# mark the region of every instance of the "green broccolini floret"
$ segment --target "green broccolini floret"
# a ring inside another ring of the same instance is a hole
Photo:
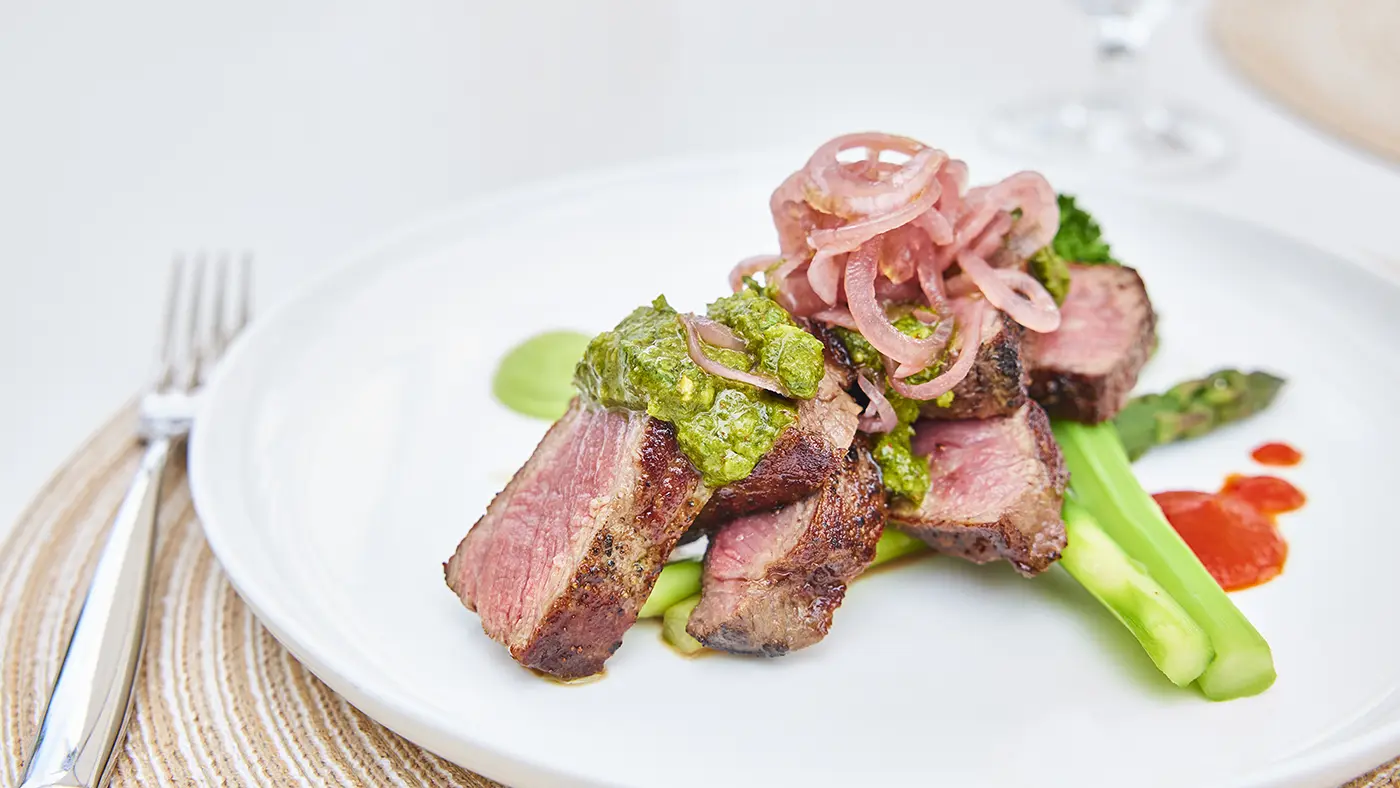
[[[1101,228],[1093,216],[1077,205],[1075,196],[1060,193],[1057,198],[1060,211],[1060,226],[1052,243],[1053,251],[1067,261],[1086,264],[1120,264],[1112,255],[1109,244],[1103,239]]]

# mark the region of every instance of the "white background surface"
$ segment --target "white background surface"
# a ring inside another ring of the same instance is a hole
[[[1067,0],[864,2],[860,14],[842,13],[840,3],[655,0],[568,2],[246,2],[214,4],[151,0],[125,2],[10,0],[0,5],[0,257],[0,531],[54,468],[140,384],[149,362],[163,277],[173,250],[203,247],[250,248],[259,257],[259,298],[268,304],[382,232],[479,192],[569,169],[597,168],[636,158],[746,148],[811,146],[843,130],[876,128],[913,135],[976,162],[975,122],[995,104],[1017,96],[1072,87],[1086,74],[1091,30]],[[1199,5],[1164,26],[1149,55],[1151,81],[1225,118],[1242,145],[1233,169],[1213,179],[1150,188],[1270,224],[1363,261],[1400,257],[1393,207],[1400,204],[1400,171],[1300,124],[1240,82],[1208,46]],[[508,265],[510,261],[476,260],[463,265]]]

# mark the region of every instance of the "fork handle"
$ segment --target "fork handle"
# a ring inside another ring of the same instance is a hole
[[[119,509],[103,549],[56,680],[20,788],[98,788],[106,784],[114,760],[112,754],[123,733],[131,705],[134,679],[142,648],[153,558],[156,514],[162,479],[172,446],[170,437],[155,437],[148,444],[138,471]]]

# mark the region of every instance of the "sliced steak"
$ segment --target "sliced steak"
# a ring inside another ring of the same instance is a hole
[[[994,309],[987,311],[983,329],[983,339],[973,366],[967,377],[953,388],[953,400],[947,408],[941,407],[934,402],[927,402],[920,411],[923,417],[937,419],[982,419],[1012,414],[1026,402],[1030,376],[1023,359],[1022,344],[1023,328],[1003,312]]]
[[[930,457],[931,487],[920,506],[902,500],[889,512],[890,522],[941,551],[981,564],[1003,557],[1028,577],[1041,572],[1057,560],[1066,542],[1061,510],[1068,473],[1043,408],[1029,401],[1013,415],[983,420],[948,421],[922,420],[916,427],[913,451]]]
[[[468,533],[444,568],[447,583],[467,608],[477,612],[487,635],[507,646],[520,664],[565,679],[595,674],[617,648],[651,590],[663,564],[710,494],[690,461],[680,452],[672,426],[642,414],[584,406],[576,400],[565,415],[553,425],[529,459]]]
[[[1059,330],[1045,335],[1027,331],[1024,343],[1031,376],[1030,394],[1053,416],[1092,424],[1110,420],[1124,407],[1156,343],[1156,317],[1142,279],[1134,269],[1124,266],[1102,265],[1071,265],[1071,286],[1061,310],[1062,321]]]
[[[798,400],[798,421],[786,429],[778,438],[773,447],[757,464],[747,477],[717,490],[697,520],[692,538],[700,532],[752,512],[767,510],[799,500],[811,494],[838,469],[855,435],[861,408],[843,388],[846,372],[829,360],[826,373],[819,385],[816,396],[808,400]]]
[[[869,565],[884,526],[884,496],[877,466],[864,446],[859,444],[848,452],[839,470],[812,496],[777,510],[748,515],[725,525],[711,540],[705,559],[702,599],[690,616],[687,631],[706,646],[720,650],[773,657],[820,642],[828,631],[834,612],[843,600],[847,583]]]
[[[1023,359],[1022,342],[1023,327],[998,310],[988,310],[985,317],[982,342],[972,370],[953,390],[953,402],[946,408],[929,401],[921,410],[926,418],[945,419],[983,418],[1011,414],[1028,399],[1029,372]],[[847,351],[838,334],[827,325],[813,322],[808,329],[826,345],[828,355],[844,373],[846,389],[853,390],[855,384],[853,368]],[[953,305],[957,309],[966,302],[958,299]]]

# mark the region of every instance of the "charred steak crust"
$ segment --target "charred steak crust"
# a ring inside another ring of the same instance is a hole
[[[902,501],[889,514],[891,524],[921,539],[938,551],[981,564],[1000,559],[1008,560],[1023,576],[1035,576],[1058,560],[1066,542],[1061,508],[1069,474],[1059,447],[1055,441],[1047,414],[1037,403],[1029,402],[1025,407],[1024,416],[1031,444],[1026,448],[1038,469],[1034,478],[1020,480],[1020,495],[1005,507],[992,522],[971,522],[942,517],[930,519],[921,508]],[[1004,419],[1022,418],[1019,413]]]
[[[1048,358],[1044,348],[1050,340],[1033,335],[1027,342],[1027,357],[1030,369],[1030,396],[1044,407],[1051,416],[1091,424],[1102,423],[1115,417],[1127,403],[1141,371],[1149,359],[1157,342],[1156,326],[1157,318],[1140,275],[1128,266],[1072,266],[1070,298],[1061,313],[1066,317],[1073,316],[1082,302],[1075,298],[1075,286],[1085,282],[1085,277],[1112,278],[1112,282],[1095,282],[1096,286],[1107,288],[1109,292],[1102,299],[1121,308],[1122,324],[1116,327],[1125,334],[1122,346],[1116,349],[1110,365],[1080,366]]]
[[[848,582],[865,570],[873,558],[885,521],[885,500],[878,468],[862,440],[847,452],[841,467],[810,497],[773,513],[752,515],[759,527],[744,536],[768,543],[750,558],[767,564],[737,567],[744,571],[741,577],[718,575],[716,551],[724,548],[727,529],[716,536],[707,554],[703,596],[692,614],[686,630],[709,648],[773,658],[817,643],[827,634],[835,611],[842,603]],[[742,519],[728,527],[743,527]],[[731,565],[725,569],[731,573],[737,569]]]
[[[781,434],[770,451],[762,457],[747,477],[716,490],[697,520],[688,540],[742,515],[788,504],[808,496],[838,469],[855,436],[860,408],[841,385],[844,373],[837,365],[829,361],[815,398],[798,402],[798,421]]]
[[[444,566],[446,582],[467,608],[477,612],[487,635],[507,646],[513,658],[526,667],[564,679],[596,674],[619,646],[672,550],[710,494],[696,469],[681,452],[672,425],[643,415],[584,407],[576,400],[567,414],[550,428],[530,459],[496,497]]]
[[[1011,414],[1025,403],[1030,380],[1029,370],[1025,362],[1022,347],[1024,328],[1004,313],[998,313],[1000,328],[990,339],[983,342],[973,366],[967,377],[953,388],[953,402],[945,409],[932,402],[925,404],[921,410],[923,417],[938,419],[982,419]]]
[[[818,434],[802,429],[800,425],[793,425],[781,434],[771,450],[759,462],[749,476],[715,491],[696,523],[699,528],[710,529],[744,514],[769,509],[792,502],[809,494],[821,484],[821,480],[831,475],[839,460],[839,449],[826,444]]]
[[[830,324],[802,317],[799,322],[803,329],[815,336],[823,343],[825,350],[825,358],[828,364],[828,374],[835,373],[837,381],[842,388],[848,391],[854,390],[856,386],[856,370],[845,344]]]
[[[621,646],[623,634],[635,623],[639,609],[648,597],[665,562],[699,510],[697,491],[701,487],[699,473],[679,449],[672,424],[649,418],[640,450],[639,474],[634,486],[636,516],[630,519],[610,519],[599,529],[564,593],[557,597],[538,625],[535,636],[521,647],[511,647],[512,656],[524,665],[561,678],[577,678],[601,672],[604,662]]]

